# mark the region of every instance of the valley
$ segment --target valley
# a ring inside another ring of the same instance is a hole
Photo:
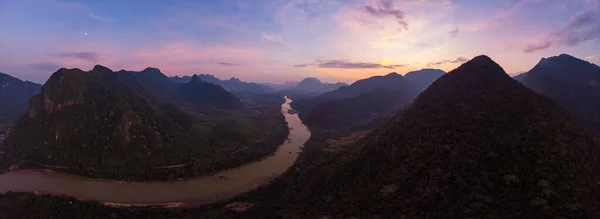
[[[494,0],[486,1],[434,0],[185,0],[168,1],[78,0],[0,0],[0,219],[600,219],[600,0]]]
[[[259,158],[257,161],[245,164],[239,167],[199,177],[187,178],[182,178],[172,182],[134,182],[96,179],[71,175],[55,171],[41,170],[18,170],[0,175],[0,193],[13,192],[31,192],[37,194],[63,195],[73,197],[82,200],[95,200],[110,206],[167,206],[192,207],[202,204],[208,204],[224,200],[256,188],[269,182],[274,178],[285,172],[294,162],[298,155],[304,142],[309,138],[310,133],[295,114],[287,114],[291,100],[287,98],[285,103],[281,105],[281,110],[285,117],[290,129],[290,133],[286,142],[279,146],[274,154]]]

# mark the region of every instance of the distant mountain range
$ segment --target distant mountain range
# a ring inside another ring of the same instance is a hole
[[[337,89],[343,86],[348,86],[344,83],[326,83],[322,82],[318,79],[313,77],[308,77],[299,82],[296,86],[287,89],[281,90],[279,92],[290,97],[291,98],[296,100],[301,98],[308,97],[315,97],[320,95]]]
[[[31,97],[39,92],[42,85],[27,81],[24,81],[6,74],[0,73],[0,127],[7,123],[11,123],[18,119],[27,110]]]
[[[316,218],[327,215],[343,218],[465,218],[552,218],[558,216],[573,218],[597,218],[600,214],[597,204],[600,199],[594,173],[597,164],[591,152],[598,146],[559,106],[548,98],[535,93],[508,76],[499,65],[486,56],[478,56],[438,79],[405,109],[363,139],[321,162],[313,163],[302,172],[302,176],[292,180],[279,203],[286,203],[278,215],[289,215],[293,218]]]
[[[282,84],[266,83],[260,83],[263,85],[268,86],[276,90],[283,90],[290,89],[296,86],[301,82],[299,81],[286,81]]]
[[[197,75],[200,80],[210,83],[222,86],[224,88],[229,91],[243,91],[257,93],[271,93],[277,90],[268,86],[257,83],[245,82],[242,81],[237,78],[233,77],[227,80],[223,80],[219,79],[212,75],[208,74],[201,74]],[[190,82],[193,76],[185,76],[181,77],[177,76],[169,78],[174,81],[179,83],[183,83]]]
[[[562,55],[541,59],[538,64],[529,71],[523,75],[520,81],[529,88],[551,98],[565,108],[573,118],[579,122],[595,137],[600,138],[600,68],[593,64],[566,54],[560,54]]]
[[[190,81],[179,83],[175,83],[158,69],[154,68],[147,68],[141,72],[127,71],[130,73],[147,89],[152,92],[158,97],[166,101],[175,101],[179,104],[186,105],[196,109],[210,109],[209,104],[216,108],[227,109],[239,109],[243,108],[243,105],[239,99],[220,86],[213,83],[202,81],[198,75],[191,76]]]
[[[404,76],[411,84],[414,87],[420,91],[422,91],[429,87],[433,82],[446,73],[442,70],[438,69],[421,69],[423,70],[414,71],[406,73]]]
[[[300,116],[306,124],[313,128],[334,129],[340,131],[344,130],[350,132],[373,128],[391,117],[395,112],[409,104],[422,90],[422,86],[427,86],[446,72],[434,69],[424,69],[419,71],[410,72],[409,77],[412,81],[401,75],[396,73],[391,73],[384,76],[375,76],[365,79],[359,80],[348,86],[343,86],[336,90],[325,93],[316,97],[312,97],[295,100],[292,104],[293,108],[299,111]]]

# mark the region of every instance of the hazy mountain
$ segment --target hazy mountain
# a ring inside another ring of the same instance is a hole
[[[180,84],[178,92],[178,96],[184,99],[189,103],[193,105],[201,106],[205,104],[212,104],[218,108],[229,109],[240,109],[244,107],[242,102],[238,98],[221,87],[221,86],[201,80],[198,75],[194,75],[190,82]]]
[[[417,93],[407,83],[406,86],[399,86],[393,89],[382,87],[376,88],[353,97],[323,101],[317,104],[307,111],[303,112],[306,116],[303,116],[303,122],[312,128],[327,129],[333,129],[339,132],[343,131],[353,132],[373,128],[393,115],[400,109],[405,107],[415,98]]]
[[[365,79],[359,80],[348,86],[342,86],[336,90],[325,93],[315,98],[305,98],[292,102],[292,107],[300,112],[301,117],[310,123],[318,121],[322,125],[330,123],[328,126],[335,124],[339,126],[341,121],[353,117],[364,122],[385,112],[395,112],[400,106],[408,104],[416,95],[418,92],[403,76],[396,73],[391,73],[384,76],[375,76]],[[310,119],[306,118],[310,115],[313,115]]]
[[[518,81],[520,81],[527,75],[526,72],[522,72],[524,73],[521,73],[512,77],[514,79]]]
[[[574,119],[581,123],[593,136],[600,137],[600,69],[595,65],[583,60],[564,54],[557,56],[548,58],[544,58],[523,77],[521,81],[522,83],[533,90],[552,98],[566,109]]]
[[[489,218],[598,218],[600,214],[598,189],[593,171],[596,165],[590,149],[595,146],[591,137],[582,129],[553,101],[530,90],[508,76],[501,67],[486,56],[478,56],[437,80],[417,97],[407,108],[359,142],[323,162],[310,167],[292,184],[284,196],[288,203],[279,214],[292,218]]]
[[[40,91],[42,85],[27,81],[24,81],[6,74],[0,73],[0,126],[6,123],[10,123],[14,121],[19,117],[26,112],[28,107],[30,98],[34,95]]]
[[[239,99],[229,92],[220,86],[213,83],[204,83],[201,81],[193,80],[183,83],[177,83],[162,73],[159,69],[153,68],[146,68],[145,70],[138,72],[129,71],[133,76],[151,92],[164,101],[193,106],[193,108],[200,110],[211,108],[211,106],[224,109],[238,109],[243,108],[243,105]],[[198,78],[197,74],[195,76],[194,77]]]
[[[313,77],[309,77],[304,79],[297,84],[292,90],[301,91],[305,92],[322,94],[327,92],[332,91],[348,84],[343,83],[324,83],[322,82],[318,79]]]
[[[198,77],[203,81],[210,83],[219,85],[229,91],[244,91],[256,93],[266,93],[275,92],[276,90],[268,86],[257,83],[245,82],[242,81],[237,78],[233,77],[227,80],[223,80],[219,79],[212,75],[208,74],[199,74]],[[178,83],[183,83],[191,81],[192,77],[188,76],[178,77],[180,76],[175,76],[170,79]]]
[[[421,70],[409,72],[408,73],[404,75],[404,78],[409,81],[412,85],[413,86],[420,91],[421,91],[425,90],[428,86],[440,77],[446,73],[442,70],[438,69],[421,69]]]
[[[263,85],[268,86],[276,90],[283,90],[290,89],[296,86],[301,82],[297,81],[286,81],[282,84],[266,83],[260,83]]]
[[[191,81],[192,76],[173,76],[168,78],[172,79],[171,80],[177,83],[186,83]]]
[[[217,117],[212,115],[209,120],[183,110],[177,105],[157,98],[147,88],[163,83],[159,80],[162,74],[155,69],[134,73],[124,71],[116,72],[101,66],[95,66],[89,73],[78,69],[61,69],[52,75],[38,94],[32,97],[28,112],[18,120],[4,142],[1,150],[13,157],[15,161],[26,160],[25,166],[37,168],[48,168],[42,165],[63,166],[60,170],[93,177],[134,180],[149,179],[169,179],[211,172],[220,169],[230,168],[254,160],[271,152],[279,142],[268,145],[264,144],[276,138],[282,141],[284,136],[269,136],[285,126],[278,103],[273,104],[276,114],[267,114],[274,119],[261,119],[257,121],[246,118],[242,111],[228,116]],[[239,100],[219,86],[197,80],[175,86],[176,95],[192,104],[208,103],[212,105],[229,103],[226,99],[235,100],[232,105],[217,105],[224,108],[236,108],[241,104]],[[245,154],[241,152],[240,157],[231,156],[231,152],[257,144]],[[183,164],[185,168],[165,169],[155,167]],[[214,95],[215,90],[221,90],[226,97]],[[8,161],[4,159],[0,163],[5,168]],[[164,86],[177,85],[169,80]],[[268,123],[263,127],[262,120]]]
[[[384,76],[375,76],[365,79],[359,80],[348,86],[343,86],[336,90],[328,92],[320,96],[321,98],[330,99],[340,99],[354,97],[358,96],[365,93],[370,92],[374,90],[379,88],[386,89],[397,89],[400,87],[410,87],[409,83],[403,76],[398,74],[394,72],[395,73],[390,73]]]

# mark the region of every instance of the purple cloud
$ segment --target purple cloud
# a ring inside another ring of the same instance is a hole
[[[65,52],[67,53],[62,53],[54,54],[54,56],[61,57],[69,58],[82,59],[87,61],[96,63],[99,59],[99,55],[97,53],[93,52]]]
[[[459,28],[457,28],[453,30],[448,32],[448,34],[452,37],[456,37],[459,33],[460,32]]]
[[[443,64],[452,63],[454,64],[463,63],[469,60],[463,57],[459,57],[454,60],[443,60],[435,62],[429,62],[427,65],[428,67],[441,65]]]
[[[242,64],[237,63],[223,62],[219,62],[216,64],[227,66],[237,66]]]
[[[550,48],[551,46],[555,45],[576,46],[586,42],[593,41],[600,42],[600,2],[590,7],[588,7],[571,18],[571,20],[562,28],[555,32],[549,37],[550,39],[540,43],[527,45],[523,52],[529,53]]]
[[[546,42],[542,42],[538,44],[536,44],[528,45],[524,50],[525,53],[530,53],[535,52],[540,50],[544,50],[550,47],[553,43],[550,41],[544,41]]]
[[[366,5],[362,7],[362,11],[371,16],[378,18],[393,17],[403,28],[404,29],[408,29],[408,24],[405,19],[404,14],[404,12],[398,9],[395,9],[391,0],[381,0],[378,5],[377,7],[369,6],[371,5]]]
[[[330,68],[353,69],[371,69],[382,68],[393,69],[405,66],[401,64],[387,65],[382,65],[378,63],[366,62],[354,62],[342,60],[326,60],[328,61],[317,60],[315,64],[303,64],[293,65],[293,67],[301,68],[311,66],[315,66],[323,68]]]

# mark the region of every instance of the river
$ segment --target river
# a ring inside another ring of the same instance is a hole
[[[161,205],[172,207],[191,205],[208,204],[224,200],[254,189],[269,182],[286,171],[296,160],[304,144],[310,136],[308,128],[302,124],[297,114],[287,113],[292,100],[285,97],[286,101],[282,106],[282,111],[290,129],[289,139],[279,146],[275,154],[264,158],[260,161],[249,163],[240,167],[220,172],[212,175],[171,182],[156,181],[148,182],[134,182],[112,181],[93,179],[47,170],[19,170],[0,175],[0,194],[8,191],[19,192],[31,192],[39,194],[48,194],[72,196],[82,200],[95,200],[111,206],[138,206]]]

